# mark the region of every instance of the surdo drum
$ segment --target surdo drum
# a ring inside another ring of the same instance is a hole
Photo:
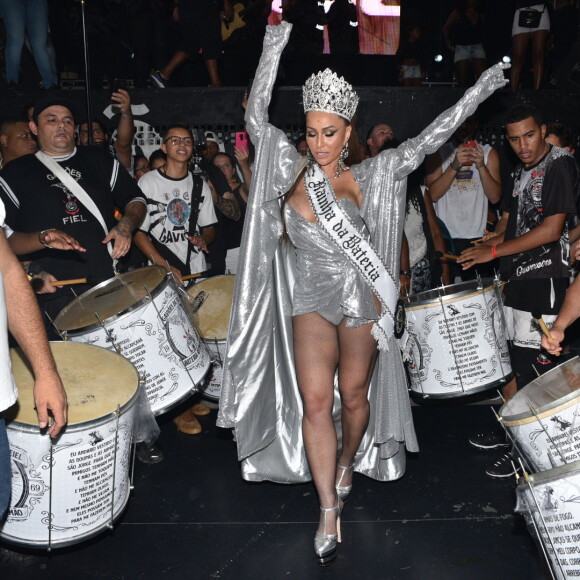
[[[412,295],[405,299],[407,327],[411,342],[410,359],[407,366],[411,382],[411,391],[419,397],[446,398],[457,397],[497,387],[511,378],[511,368],[507,344],[500,291],[492,279],[459,283]]]
[[[201,388],[202,395],[211,401],[219,401],[221,390],[223,370],[223,360],[225,355],[235,280],[233,275],[223,275],[210,278],[194,285],[187,290],[188,294],[192,297],[199,330],[203,340],[209,349],[212,357],[212,369]]]
[[[134,366],[120,355],[101,348],[69,342],[52,342],[51,348],[68,397],[68,425],[53,444],[48,434],[40,434],[33,398],[34,379],[27,361],[19,349],[10,350],[12,369],[19,392],[18,402],[5,413],[12,466],[12,490],[9,510],[0,534],[5,540],[32,547],[58,547],[80,542],[110,527],[126,506],[130,491],[129,477],[133,424],[139,385],[139,376]]]
[[[552,572],[552,577],[561,580],[580,577],[580,460],[566,465],[521,478],[517,490],[517,499],[516,512],[523,513],[531,535],[536,539]]]
[[[158,415],[170,409],[195,390],[201,382],[210,366],[210,357],[206,346],[199,338],[183,305],[175,282],[163,267],[151,266],[131,271],[101,283],[78,297],[60,312],[53,323],[65,339],[114,349],[131,361],[143,377],[147,396],[154,414]]]
[[[516,393],[500,410],[501,419],[518,451],[523,456],[527,470],[539,472],[580,460],[580,357],[575,357],[540,376]]]

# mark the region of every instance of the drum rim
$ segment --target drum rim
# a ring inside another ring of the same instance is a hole
[[[508,382],[513,378],[513,371],[510,371],[507,375],[491,383],[463,391],[464,390],[458,390],[451,393],[429,393],[425,394],[414,390],[411,382],[410,390],[413,397],[420,400],[435,399],[447,399],[458,398],[475,394],[494,388],[496,388]]]
[[[531,422],[536,421],[536,417],[529,411],[511,415],[503,415],[510,403],[509,400],[500,407],[499,413],[503,423],[508,426],[517,426],[527,424]],[[564,408],[568,408],[573,400],[580,397],[580,390],[572,391],[563,397],[535,409],[539,417],[543,418],[550,415],[543,415],[548,411],[552,411],[564,405]],[[539,379],[547,376],[555,371],[560,370],[562,366],[574,362],[572,361],[580,362],[580,357],[577,356],[545,373],[530,383],[530,385]],[[517,393],[523,393],[526,387]]]
[[[60,328],[58,325],[59,318],[70,310],[85,294],[93,292],[103,288],[113,280],[118,279],[125,274],[119,276],[113,277],[100,283],[79,296],[61,310],[55,319],[53,323],[59,332],[63,333],[63,336],[81,336],[98,328],[102,328],[101,322],[97,322],[77,328],[71,329]],[[102,320],[103,325],[114,322],[133,312],[141,309],[149,299],[149,295],[144,297],[120,312]],[[154,299],[174,280],[162,266],[146,266],[145,267],[130,271],[131,273],[150,268],[154,268],[165,271],[165,274],[158,285],[152,290],[150,289],[151,298]]]
[[[518,484],[518,487],[523,486],[527,487],[528,482],[532,484],[541,484],[548,483],[555,479],[560,479],[571,472],[580,472],[580,460],[578,460],[564,465],[558,466],[547,470],[529,474],[523,476],[523,481]]]
[[[97,348],[121,358],[130,364],[135,373],[137,380],[137,386],[134,392],[131,396],[124,404],[119,406],[119,411],[121,414],[129,410],[136,404],[140,389],[145,389],[143,379],[132,362],[118,353],[103,347],[95,345],[89,345],[85,343],[70,342],[69,344],[76,344],[85,346],[91,348]],[[74,433],[80,431],[84,431],[86,427],[92,427],[99,426],[106,423],[117,413],[117,409],[113,409],[104,414],[84,422],[74,423],[67,423],[63,434],[68,433]],[[4,410],[3,414],[6,421],[6,430],[10,429],[15,431],[34,434],[39,432],[38,424],[26,423],[15,419],[11,421],[8,416],[9,409]],[[49,341],[49,344],[61,344],[68,341]]]
[[[477,280],[442,286],[417,294],[409,296],[404,299],[405,303],[405,311],[410,311],[422,309],[431,305],[440,304],[439,297],[422,300],[415,300],[413,299],[425,293],[433,293],[440,289],[452,288],[453,286],[466,285],[470,283],[477,285]],[[452,294],[441,296],[441,301],[445,304],[456,302],[457,300],[485,293],[489,290],[497,288],[492,278],[486,278],[481,280],[482,286],[463,290]]]

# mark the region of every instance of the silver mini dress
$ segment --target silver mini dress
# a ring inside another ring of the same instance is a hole
[[[372,292],[361,275],[329,237],[319,223],[312,223],[300,215],[296,210],[286,203],[284,207],[284,217],[288,236],[296,251],[296,279],[293,291],[292,316],[314,312],[318,313],[331,323],[337,326],[347,316],[347,327],[357,327],[378,319],[377,309]],[[369,234],[366,225],[355,204],[347,198],[339,199],[340,206],[363,236],[368,240]]]

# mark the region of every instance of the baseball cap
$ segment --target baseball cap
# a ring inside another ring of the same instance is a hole
[[[224,152],[225,150],[224,143],[219,138],[213,131],[205,131],[205,136],[206,142],[209,141],[215,142],[218,146],[220,152]]]
[[[33,114],[33,118],[37,118],[40,113],[51,106],[62,106],[67,108],[75,119],[77,113],[77,109],[75,103],[69,99],[55,94],[48,94],[39,99],[34,105]]]

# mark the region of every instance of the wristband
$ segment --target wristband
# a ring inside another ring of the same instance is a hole
[[[499,258],[499,257],[497,253],[497,249],[495,245],[491,246],[491,253],[493,258],[495,259]]]
[[[400,270],[400,275],[402,275],[410,278],[412,276],[412,272],[409,270]]]
[[[38,239],[41,244],[47,248],[52,249],[53,249],[50,245],[46,244],[42,239],[44,234],[50,231],[55,231],[55,228],[49,228],[51,229],[47,229],[40,232],[38,236]]]
[[[461,167],[461,163],[457,161],[457,160],[455,157],[454,159],[450,165],[450,166],[454,171],[458,172]]]

